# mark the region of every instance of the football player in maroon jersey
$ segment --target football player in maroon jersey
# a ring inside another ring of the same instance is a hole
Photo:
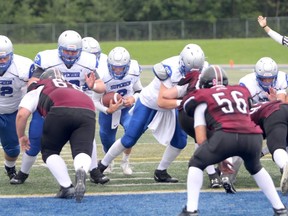
[[[19,142],[23,150],[30,150],[30,141],[25,132],[29,116],[37,109],[44,119],[43,134],[41,141],[41,150],[42,158],[45,163],[59,184],[60,189],[56,196],[58,198],[71,198],[75,197],[77,202],[81,202],[85,192],[85,188],[86,174],[89,170],[91,163],[91,158],[95,133],[95,107],[91,98],[82,91],[79,87],[64,80],[61,72],[57,69],[52,68],[42,73],[38,82],[33,83],[29,86],[31,89],[22,99],[19,106],[19,111],[16,118],[16,126]],[[72,155],[74,162],[74,166],[76,173],[76,185],[74,187],[68,173],[67,167],[60,154],[63,147],[68,141],[70,142]],[[86,74],[86,82],[88,86],[92,88],[96,79],[94,74],[90,74],[89,78]]]
[[[186,100],[182,101],[184,110],[190,116],[194,116],[194,124],[196,140],[200,144],[199,148],[195,151],[189,162],[189,167],[187,181],[187,203],[180,214],[181,216],[190,215],[198,215],[198,204],[200,192],[203,182],[203,171],[208,165],[219,163],[232,156],[240,156],[244,161],[245,167],[269,200],[274,210],[274,215],[287,215],[287,209],[283,204],[277,192],[272,179],[260,162],[260,158],[262,145],[262,129],[252,121],[250,115],[250,101],[251,96],[247,88],[238,85],[232,86],[228,86],[228,79],[223,69],[216,65],[211,65],[202,72],[199,84],[200,89],[192,92]],[[213,131],[212,137],[207,138],[207,129]],[[222,185],[225,187],[225,180]]]

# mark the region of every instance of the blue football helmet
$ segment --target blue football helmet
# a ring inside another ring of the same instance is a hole
[[[203,67],[205,59],[205,56],[203,51],[200,46],[199,46],[195,44],[187,44],[181,52],[179,58],[179,69],[180,73],[184,76],[186,76],[187,73],[192,70],[197,70],[201,71]]]
[[[259,60],[258,61],[255,66],[254,71],[256,75],[256,79],[259,85],[266,91],[268,91],[270,87],[274,87],[276,83],[277,79],[278,71],[278,66],[274,60],[272,58],[268,57],[264,57]]]
[[[9,38],[3,35],[0,35],[0,75],[2,76],[7,70],[11,64],[13,59],[13,45]]]
[[[108,65],[110,75],[115,79],[122,80],[124,77],[127,73],[130,67],[130,63],[131,61],[129,52],[124,48],[122,47],[114,47],[116,48],[112,49],[108,55],[107,63]]]
[[[82,48],[82,39],[80,35],[75,31],[71,30],[66,30],[59,36],[58,41],[58,48],[59,56],[68,68],[72,67],[72,66],[79,58],[81,54]]]

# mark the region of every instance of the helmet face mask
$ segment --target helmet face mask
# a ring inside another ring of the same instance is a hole
[[[186,74],[192,70],[197,70],[201,71],[203,67],[205,60],[205,56],[203,51],[200,46],[199,46],[195,44],[187,44],[181,52],[179,58],[179,69],[180,73],[184,76],[186,76]]]
[[[102,51],[100,45],[98,41],[92,37],[86,37],[82,39],[82,51],[85,51],[93,54],[96,55],[97,60],[101,59],[100,58],[100,55]]]
[[[13,45],[9,38],[5,36],[1,35],[0,36],[0,75],[2,76],[7,70],[10,66],[12,62],[13,58]]]
[[[123,79],[129,70],[131,61],[129,52],[124,48],[122,47],[114,47],[116,48],[112,49],[108,55],[107,62],[110,75],[115,79],[119,79],[117,80]]]
[[[254,71],[256,75],[256,79],[260,87],[261,86],[266,92],[270,87],[274,87],[276,83],[277,79],[278,71],[278,67],[275,61],[271,58],[267,57],[264,57],[259,60],[258,61],[255,66]]]
[[[228,78],[225,71],[219,66],[217,65],[211,65],[202,71],[200,78],[199,87],[202,88],[210,88],[214,86],[222,85],[227,86],[228,84]]]
[[[82,39],[80,35],[76,32],[72,30],[69,30],[65,31],[59,36],[58,41],[58,48],[59,56],[68,68],[72,67],[74,63],[78,60],[81,54],[82,48]]]

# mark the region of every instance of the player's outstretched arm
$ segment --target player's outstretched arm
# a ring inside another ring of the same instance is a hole
[[[261,27],[262,27],[269,36],[278,43],[282,45],[288,46],[287,37],[284,36],[275,31],[268,26],[267,21],[267,17],[259,16],[258,16],[258,22],[260,26]]]

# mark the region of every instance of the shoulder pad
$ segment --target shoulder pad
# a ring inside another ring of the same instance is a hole
[[[171,68],[167,65],[165,65],[161,63],[158,63],[153,66],[153,72],[158,79],[162,81],[164,81],[170,77],[172,73]]]

